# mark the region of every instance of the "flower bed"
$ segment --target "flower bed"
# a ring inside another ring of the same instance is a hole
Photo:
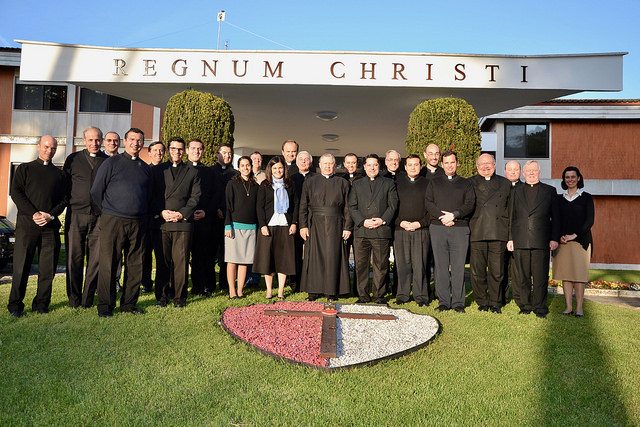
[[[640,291],[640,284],[636,283],[627,283],[612,281],[599,280],[597,281],[588,282],[585,289],[619,290],[636,291]],[[549,280],[549,286],[554,287],[562,287],[562,282],[554,280]]]

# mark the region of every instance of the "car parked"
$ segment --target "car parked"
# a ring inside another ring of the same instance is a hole
[[[13,256],[15,243],[15,225],[4,216],[0,216],[0,269],[4,268],[7,264],[13,260]]]

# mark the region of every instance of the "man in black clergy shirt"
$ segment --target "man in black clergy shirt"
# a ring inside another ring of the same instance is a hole
[[[425,195],[429,180],[419,175],[421,163],[419,155],[412,154],[406,158],[405,165],[406,175],[400,175],[396,181],[396,186],[399,200],[397,213],[395,221],[394,242],[396,268],[398,273],[398,286],[395,304],[403,304],[409,301],[411,290],[411,284],[413,281],[413,297],[418,306],[425,306],[429,304],[429,271],[430,267],[428,263],[429,241],[429,216],[425,204]]]
[[[26,287],[32,261],[37,250],[39,257],[39,270],[36,296],[32,303],[32,310],[42,314],[47,313],[51,298],[52,285],[61,244],[59,235],[60,223],[57,217],[64,211],[66,198],[64,173],[51,163],[57,148],[57,140],[49,135],[41,137],[37,146],[38,156],[36,160],[19,165],[15,171],[10,194],[17,207],[16,237],[13,260],[13,279],[7,308],[13,317],[23,316]]]
[[[91,195],[94,201],[101,209],[100,228],[100,252],[98,294],[98,316],[103,317],[112,317],[116,302],[116,288],[114,280],[119,259],[124,251],[126,255],[125,264],[128,272],[126,278],[120,303],[121,311],[136,314],[144,314],[142,310],[136,307],[142,278],[143,264],[147,241],[146,237],[148,222],[149,207],[152,190],[151,168],[138,157],[144,143],[144,134],[141,129],[132,128],[124,135],[125,152],[106,159],[99,169],[92,186]]]
[[[170,160],[152,168],[153,180],[153,194],[151,211],[154,226],[159,226],[161,239],[155,241],[159,244],[155,252],[161,254],[160,261],[156,266],[156,287],[155,291],[158,307],[166,307],[169,299],[170,280],[173,275],[175,292],[174,307],[181,308],[186,305],[189,260],[193,227],[193,215],[201,196],[200,183],[197,170],[182,163],[182,157],[185,151],[185,141],[179,137],[172,137],[168,143],[168,148]]]
[[[475,300],[480,311],[486,311],[490,308],[493,313],[501,313],[501,284],[504,273],[504,255],[508,238],[509,216],[508,206],[511,187],[510,182],[505,178],[495,174],[496,163],[493,156],[485,153],[479,156],[476,162],[478,174],[468,179],[474,187],[476,199],[475,210],[469,224],[471,233],[470,244],[470,259],[471,281]]]
[[[504,273],[503,280],[501,284],[501,291],[502,305],[504,306],[508,300],[509,284],[509,280],[511,276],[511,287],[510,285],[513,300],[517,301],[519,297],[517,286],[513,285],[518,282],[517,277],[518,270],[515,262],[514,253],[505,247],[505,252]],[[510,181],[512,193],[517,186],[523,185],[523,183],[520,179],[521,173],[521,165],[516,161],[510,161],[505,164],[504,177]]]
[[[222,144],[218,147],[217,154],[217,163],[211,167],[214,173],[215,179],[215,185],[216,199],[218,203],[213,224],[213,256],[218,259],[219,271],[219,282],[220,290],[228,290],[228,284],[226,272],[228,266],[224,260],[224,225],[226,210],[226,200],[225,195],[226,187],[228,183],[238,171],[232,166],[233,152],[230,144]],[[214,292],[215,286],[209,289],[205,289],[206,293]]]
[[[335,175],[335,157],[326,152],[319,159],[321,174],[316,174],[305,181],[301,195],[299,220],[300,234],[305,243],[301,285],[301,289],[309,294],[308,300],[313,301],[323,294],[331,300],[342,294],[348,294],[350,290],[347,255],[345,242],[351,234],[352,224],[348,206],[349,185],[347,181]]]
[[[552,186],[539,182],[540,170],[537,161],[529,161],[524,165],[525,184],[515,187],[510,197],[510,239],[507,245],[508,249],[514,252],[515,261],[518,269],[517,279],[518,295],[517,303],[520,308],[520,314],[529,314],[532,310],[539,318],[545,318],[548,312],[548,308],[546,304],[549,273],[549,262],[550,252],[557,249],[560,236],[558,224],[558,207],[556,202],[557,192]],[[533,298],[530,296],[533,288]]]
[[[384,298],[385,290],[385,285],[384,281],[389,268],[390,242],[392,238],[392,230],[391,226],[398,204],[398,198],[395,185],[393,180],[380,176],[380,158],[375,154],[366,155],[364,168],[368,178],[355,181],[349,193],[349,209],[354,225],[354,255],[356,268],[358,303],[366,303],[371,301],[369,290],[369,272],[370,260],[373,254],[373,302],[380,304],[387,304]]]
[[[67,257],[67,266],[66,281],[70,308],[82,307],[87,308],[92,306],[98,282],[99,262],[99,241],[100,227],[99,223],[100,209],[93,201],[90,193],[98,168],[109,156],[100,150],[103,136],[101,130],[95,127],[89,127],[83,131],[83,141],[87,149],[70,154],[67,158],[63,167],[67,181],[68,201],[67,211],[65,217],[65,245]],[[83,292],[83,281],[85,258],[86,252],[86,272]]]
[[[209,254],[213,253],[213,222],[218,204],[216,197],[220,196],[215,190],[215,176],[212,169],[202,164],[200,160],[204,152],[204,146],[201,140],[194,139],[189,142],[187,147],[188,161],[187,165],[196,171],[200,180],[201,195],[193,215],[193,223],[194,227],[191,251],[192,256],[191,271],[192,286],[191,295],[209,296],[205,289],[215,288],[215,270]]]
[[[446,175],[432,179],[427,187],[426,196],[426,205],[431,217],[429,231],[434,252],[436,285],[436,291],[439,301],[436,311],[445,311],[452,308],[459,313],[465,313],[465,299],[464,270],[470,234],[468,223],[474,208],[475,198],[473,187],[469,181],[456,174],[458,166],[457,155],[454,151],[448,150],[442,154],[442,166]]]
[[[354,153],[347,153],[344,157],[343,163],[346,170],[341,176],[349,182],[350,188],[355,181],[362,178],[367,176],[365,174],[358,170],[358,156]],[[347,241],[347,252],[348,258],[353,250],[353,242],[354,236],[352,234]],[[357,275],[354,268],[353,282],[355,288],[357,285]],[[355,250],[354,252],[354,261],[355,259]]]
[[[424,152],[424,156],[427,162],[427,164],[421,169],[420,174],[429,180],[435,177],[445,175],[444,170],[438,164],[440,160],[440,151],[439,147],[435,144],[429,144],[426,148]]]
[[[300,199],[304,182],[316,173],[311,169],[312,163],[312,156],[306,151],[300,151],[296,157],[296,165],[299,171],[289,177],[293,181],[298,200]],[[290,277],[290,281],[292,293],[296,293],[300,291],[301,276],[303,256],[304,241],[298,232],[295,236],[295,257],[296,273],[295,277]]]
[[[296,164],[296,160],[299,149],[299,144],[294,140],[285,140],[282,145],[282,154],[285,160],[290,177],[297,172],[298,172],[298,168]]]

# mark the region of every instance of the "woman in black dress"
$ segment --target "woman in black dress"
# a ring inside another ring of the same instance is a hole
[[[256,203],[258,191],[258,186],[253,177],[252,162],[249,156],[242,156],[238,161],[238,173],[231,179],[226,187],[226,204],[227,208],[225,220],[225,261],[227,265],[227,277],[229,285],[230,299],[243,298],[243,288],[247,273],[247,266],[252,264],[255,252],[257,219],[256,214]],[[237,292],[236,289],[236,275],[237,277]]]
[[[578,168],[570,166],[563,171],[561,187],[566,191],[558,196],[561,234],[560,244],[553,258],[552,276],[554,280],[562,280],[566,306],[565,310],[560,314],[569,315],[573,314],[573,293],[575,290],[576,304],[575,317],[584,317],[583,304],[585,285],[588,280],[591,254],[593,244],[591,230],[594,223],[594,205],[592,196],[582,190],[584,186],[583,178]]]
[[[295,234],[297,230],[298,206],[297,196],[293,182],[289,178],[287,168],[281,157],[275,156],[269,162],[265,170],[266,178],[259,187],[257,200],[258,236],[253,271],[264,275],[267,288],[266,299],[272,298],[272,289],[274,273],[278,275],[278,298],[284,298],[283,290],[287,275],[292,275],[296,274],[295,261]]]

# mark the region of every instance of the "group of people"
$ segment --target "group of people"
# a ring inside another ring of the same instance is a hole
[[[473,292],[479,310],[499,313],[506,300],[509,281],[521,314],[548,315],[546,301],[550,251],[554,252],[553,277],[564,282],[567,307],[563,314],[573,314],[571,291],[576,290],[576,316],[583,316],[582,301],[592,247],[593,198],[583,190],[583,179],[578,168],[570,167],[563,172],[563,194],[557,195],[553,187],[539,182],[539,164],[532,160],[523,165],[525,182],[520,181],[520,164],[512,160],[505,166],[505,177],[497,175],[495,159],[488,153],[477,157],[477,175],[467,179],[457,175],[457,153],[431,144],[425,150],[426,165],[422,168],[420,156],[408,155],[402,171],[400,153],[390,149],[383,159],[375,154],[366,155],[360,172],[358,156],[351,152],[344,157],[345,174],[335,175],[336,161],[330,153],[319,157],[319,174],[311,170],[312,156],[291,139],[282,143],[282,156],[272,156],[263,171],[261,153],[240,157],[234,169],[232,148],[224,143],[217,148],[217,163],[211,168],[200,163],[205,147],[201,140],[170,139],[167,146],[169,160],[164,163],[165,147],[159,140],[148,147],[151,165],[139,159],[145,140],[142,130],[132,127],[124,136],[124,152],[117,155],[120,139],[114,131],[104,137],[99,129],[91,126],[82,133],[86,149],[69,154],[61,171],[50,163],[58,146],[55,138],[43,135],[38,144],[38,160],[17,167],[10,194],[18,208],[13,281],[8,308],[13,316],[22,316],[28,272],[36,250],[39,255],[38,289],[31,310],[48,313],[52,282],[60,249],[59,216],[66,210],[67,291],[70,307],[91,307],[98,292],[98,316],[111,318],[116,304],[118,278],[124,264],[120,311],[143,314],[136,305],[140,292],[155,292],[157,307],[164,307],[172,300],[175,307],[186,306],[188,279],[191,270],[192,295],[207,296],[216,289],[215,261],[220,265],[218,285],[231,299],[242,298],[247,276],[264,275],[267,299],[274,298],[273,280],[277,278],[277,298],[283,299],[287,279],[293,292],[306,291],[310,301],[323,296],[331,300],[352,293],[349,269],[350,251],[355,261],[353,288],[359,303],[386,303],[385,294],[395,293],[395,304],[406,304],[412,297],[420,307],[438,299],[437,311],[465,311],[464,270],[468,252]],[[430,289],[432,262],[435,275],[435,296]],[[153,254],[156,261],[155,291],[151,273]],[[389,260],[392,248],[396,258],[390,275]]]

